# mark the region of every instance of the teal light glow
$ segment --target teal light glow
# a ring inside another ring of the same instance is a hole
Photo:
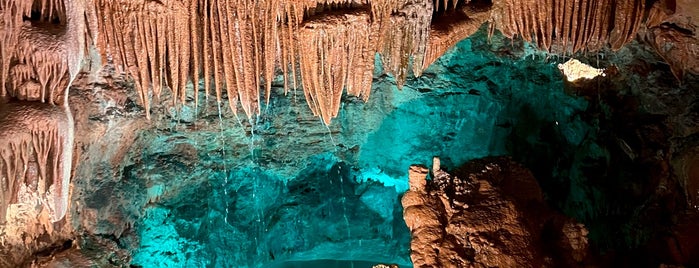
[[[441,58],[419,78],[409,79],[402,90],[398,90],[390,77],[376,73],[371,98],[366,104],[346,97],[339,116],[328,129],[309,113],[303,102],[296,100],[301,91],[283,97],[281,88],[275,88],[277,96],[254,126],[232,124],[232,115],[224,115],[227,124],[223,131],[152,131],[142,135],[142,140],[149,140],[140,160],[124,169],[125,176],[144,181],[145,190],[133,197],[143,204],[141,215],[133,225],[140,238],[133,261],[134,265],[148,267],[296,267],[303,264],[349,266],[354,264],[393,263],[409,268],[409,233],[402,219],[400,196],[407,188],[407,168],[414,163],[429,164],[433,156],[440,156],[444,165],[453,167],[471,159],[492,155],[508,155],[522,148],[518,143],[542,144],[547,131],[566,138],[565,143],[581,144],[588,127],[576,114],[587,107],[587,102],[564,93],[562,78],[556,67],[557,61],[523,48],[501,44],[508,41],[495,37],[490,43],[482,32],[460,43]]]

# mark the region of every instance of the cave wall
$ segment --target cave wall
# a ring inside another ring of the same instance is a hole
[[[81,204],[75,211],[82,219],[76,226],[92,236],[106,237],[128,253],[134,265],[150,266],[159,263],[223,266],[246,266],[327,259],[383,262],[410,265],[408,246],[409,235],[402,220],[399,198],[407,188],[407,177],[403,170],[413,162],[429,159],[436,154],[443,155],[445,164],[458,164],[474,158],[509,153],[506,141],[515,126],[536,122],[550,124],[559,119],[570,133],[578,133],[580,121],[573,115],[588,106],[586,100],[567,95],[555,61],[546,62],[544,55],[521,43],[513,47],[502,37],[489,40],[483,31],[471,39],[466,39],[417,79],[410,79],[400,91],[392,78],[376,71],[372,98],[366,103],[351,97],[344,98],[338,124],[327,125],[307,111],[301,99],[303,92],[293,92],[285,97],[281,78],[273,85],[277,95],[256,122],[239,121],[213,100],[199,99],[205,106],[196,110],[193,101],[182,107],[157,106],[150,124],[138,116],[141,108],[132,105],[135,98],[126,91],[115,101],[97,101],[94,114],[81,116],[91,127],[83,128],[99,140],[85,146],[77,175],[91,179],[79,179],[74,204]],[[541,112],[542,119],[533,122],[530,113],[518,118],[522,105]],[[114,86],[129,87],[116,80]],[[110,146],[118,139],[122,146]]]
[[[538,52],[532,45],[483,30],[459,44],[440,59],[435,58],[465,36],[472,34],[487,17],[477,6],[459,6],[458,12],[472,15],[474,20],[445,21],[429,32],[442,39],[419,39],[432,44],[426,52],[432,65],[406,72],[406,58],[371,57],[375,53],[358,53],[372,68],[362,68],[364,87],[371,78],[371,94],[345,94],[343,86],[290,89],[284,75],[267,76],[269,104],[257,99],[240,107],[247,115],[236,115],[239,99],[231,97],[251,92],[222,92],[215,98],[202,80],[194,87],[178,76],[179,89],[157,93],[139,88],[147,75],[137,73],[138,66],[128,64],[130,76],[124,76],[111,54],[102,52],[106,67],[77,77],[85,43],[98,35],[89,23],[72,21],[93,19],[92,11],[74,8],[60,26],[81,29],[62,33],[57,41],[39,29],[48,22],[29,15],[30,23],[3,10],[3,36],[12,37],[12,27],[27,29],[27,39],[3,41],[3,67],[12,63],[16,82],[3,73],[3,81],[13,85],[2,93],[5,99],[31,101],[60,112],[48,114],[48,119],[70,114],[60,125],[75,126],[75,165],[60,161],[65,166],[73,166],[70,195],[65,187],[59,197],[67,200],[35,209],[25,222],[13,222],[26,227],[5,237],[1,264],[11,265],[84,249],[61,260],[71,262],[137,264],[146,266],[158,262],[216,265],[255,265],[268,262],[303,261],[321,258],[408,263],[406,248],[408,238],[400,218],[398,198],[407,188],[406,166],[440,155],[447,165],[456,165],[481,156],[509,154],[534,171],[552,205],[585,223],[596,246],[613,251],[629,246],[620,253],[653,251],[647,240],[670,244],[653,261],[693,262],[691,236],[661,235],[653,229],[672,232],[691,229],[692,214],[671,218],[696,205],[696,113],[694,63],[696,41],[693,24],[685,22],[695,14],[683,0],[669,24],[639,32],[641,38],[617,52],[603,50],[596,58],[576,55],[593,66],[610,68],[609,77],[582,85],[563,82],[555,66],[568,56]],[[351,25],[333,24],[337,40],[357,38],[341,34],[354,26],[371,27],[365,9]],[[311,19],[303,36],[313,37],[324,24]],[[52,207],[70,208],[65,219],[51,212]],[[11,51],[12,41],[28,43],[23,50]],[[105,257],[94,254],[106,247],[116,252]],[[341,17],[319,14],[321,19],[344,21]],[[30,173],[44,167],[29,160]],[[378,51],[388,54],[408,48],[400,47]],[[8,119],[25,111],[1,113]],[[254,113],[249,103],[259,104],[259,114]],[[511,13],[517,5],[502,1]],[[32,46],[31,38],[49,41]],[[83,8],[83,1],[65,1]],[[17,201],[5,194],[6,205]],[[148,106],[150,96],[161,100]],[[17,53],[37,50],[29,56]],[[327,124],[335,115],[337,124]],[[230,247],[239,249],[227,256]]]

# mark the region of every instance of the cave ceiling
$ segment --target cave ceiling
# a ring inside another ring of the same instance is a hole
[[[409,74],[417,76],[449,48],[487,23],[491,32],[498,31],[509,37],[517,36],[534,43],[541,49],[558,54],[598,51],[609,48],[616,50],[637,37],[655,48],[670,65],[679,80],[686,72],[697,73],[696,58],[697,45],[692,18],[697,12],[691,1],[662,0],[658,1],[631,0],[575,1],[556,0],[536,1],[519,0],[471,1],[394,0],[336,1],[283,0],[267,1],[221,0],[148,1],[116,0],[58,0],[30,1],[4,0],[0,6],[3,14],[0,82],[5,86],[2,95],[24,100],[60,103],[68,85],[78,74],[84,61],[94,64],[112,64],[132,78],[141,103],[149,118],[151,102],[158,100],[165,90],[171,93],[175,102],[184,102],[189,94],[197,102],[199,93],[214,96],[218,100],[228,98],[231,111],[251,117],[259,113],[261,103],[269,102],[271,85],[277,74],[283,74],[285,89],[303,89],[309,108],[327,124],[337,115],[343,92],[366,100],[370,95],[375,53],[379,53],[384,72],[393,75],[400,87]],[[99,59],[86,53],[92,46],[98,49]],[[192,90],[190,84],[199,85],[204,90]]]

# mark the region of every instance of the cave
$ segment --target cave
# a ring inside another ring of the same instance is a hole
[[[159,0],[4,0],[0,2],[0,240],[0,267],[343,267],[699,267],[699,6],[692,0]]]

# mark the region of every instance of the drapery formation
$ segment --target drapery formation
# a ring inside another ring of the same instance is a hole
[[[300,49],[300,66],[305,96],[313,113],[320,116],[327,125],[338,113],[342,94],[346,87],[348,94],[362,97],[366,99],[370,94],[372,74],[374,67],[374,48],[370,40],[375,36],[369,16],[369,10],[361,10],[353,13],[333,14],[325,15],[306,21],[299,30],[298,38],[301,44]]]
[[[73,121],[68,102],[68,87],[80,71],[88,39],[95,36],[95,31],[88,31],[87,25],[95,25],[94,17],[89,13],[92,9],[86,0],[1,0],[0,5],[1,19],[0,26],[0,84],[0,188],[0,223],[4,223],[9,217],[7,213],[11,204],[20,203],[42,208],[48,213],[51,222],[60,221],[68,210],[69,187],[73,145]],[[27,200],[29,196],[39,196],[41,200]]]
[[[57,88],[67,70],[67,66],[61,58],[65,53],[63,44],[53,41],[50,35],[63,35],[61,24],[51,25],[50,21],[66,22],[65,7],[62,0],[48,0],[35,3],[31,1],[0,1],[0,8],[3,12],[2,17],[1,37],[4,42],[0,42],[0,63],[2,67],[0,74],[0,83],[5,86],[8,81],[10,86],[6,92],[3,88],[0,92],[2,96],[8,95],[25,100],[38,100],[42,102],[54,103]],[[31,23],[25,22],[23,18],[32,18],[32,10],[43,14],[34,20],[36,24],[44,24],[48,27],[32,27]],[[39,49],[38,46],[50,47],[52,49]]]

